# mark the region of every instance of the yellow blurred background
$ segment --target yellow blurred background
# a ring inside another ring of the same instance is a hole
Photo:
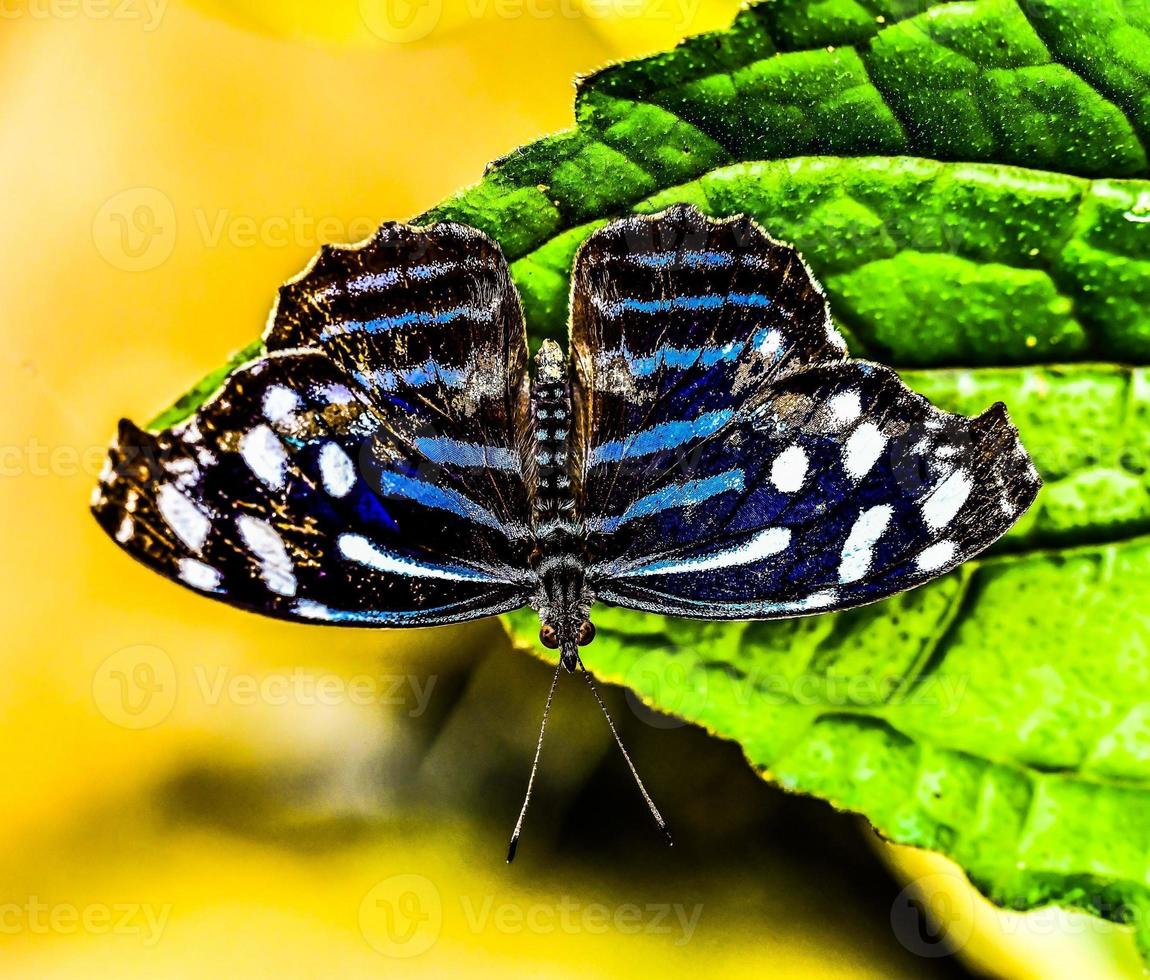
[[[0,651],[0,976],[25,977],[621,976],[629,974],[803,977],[1134,976],[1140,971],[1126,933],[1076,916],[994,914],[944,861],[885,847],[857,820],[816,801],[788,798],[753,775],[736,748],[645,711],[618,690],[607,692],[639,764],[679,835],[674,851],[662,850],[584,691],[563,692],[519,860],[509,869],[502,857],[528,768],[549,671],[509,649],[496,623],[402,635],[281,625],[210,603],[147,573],[105,540],[87,513],[87,498],[118,417],[146,420],[260,331],[277,284],[300,269],[322,242],[362,239],[380,220],[411,217],[479,176],[487,160],[571,122],[572,79],[612,61],[665,48],[681,36],[726,24],[735,0],[199,0],[5,0],[0,8],[0,159],[4,161],[0,252],[3,641]],[[951,924],[951,946],[943,948],[924,907]]]

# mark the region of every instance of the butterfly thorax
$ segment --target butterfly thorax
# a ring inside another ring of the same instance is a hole
[[[537,477],[533,508],[533,529],[537,548],[533,557],[540,584],[532,603],[542,619],[541,639],[546,646],[562,650],[563,665],[573,671],[578,661],[577,646],[587,644],[594,635],[588,615],[593,599],[586,582],[585,530],[577,512],[570,481],[568,444],[571,413],[570,390],[563,353],[553,341],[545,341],[536,358],[536,372],[532,388],[535,422]]]

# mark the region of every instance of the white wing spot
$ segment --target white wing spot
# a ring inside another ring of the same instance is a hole
[[[773,329],[768,331],[758,347],[759,353],[767,357],[773,358],[778,352],[782,346],[782,336],[779,330]]]
[[[921,571],[928,572],[936,570],[951,562],[957,551],[956,542],[949,540],[942,540],[924,549],[916,558],[916,567]]]
[[[198,552],[202,549],[211,528],[211,520],[207,514],[172,485],[164,483],[157,492],[157,504],[162,517],[179,539],[192,551]],[[131,501],[129,501],[129,509],[133,509]]]
[[[835,395],[827,401],[827,405],[834,421],[844,425],[852,423],[858,419],[862,411],[860,391],[856,390],[852,390]]]
[[[357,478],[355,468],[351,460],[340,446],[333,442],[328,442],[321,448],[319,461],[324,487],[328,494],[334,497],[341,498],[347,495],[355,485]]]
[[[948,525],[965,503],[973,487],[972,483],[965,470],[959,468],[954,471],[934,489],[921,506],[923,519],[931,530],[937,531]]]
[[[796,445],[791,445],[778,456],[772,464],[770,478],[775,487],[782,492],[791,493],[798,491],[801,487],[806,477],[809,465],[809,459],[807,453],[800,447]]]
[[[163,463],[165,470],[169,473],[176,476],[196,474],[197,470],[195,461],[188,457],[181,457],[169,460]]]
[[[240,442],[240,452],[245,461],[254,474],[269,488],[275,490],[283,490],[288,459],[282,443],[269,426],[260,425],[245,433]]]
[[[665,575],[687,573],[756,563],[783,551],[789,546],[792,534],[788,528],[769,528],[758,533],[742,544],[730,549],[707,555],[688,558],[678,561],[671,559],[643,565],[624,574],[630,576]]]
[[[835,604],[838,600],[839,596],[838,590],[828,589],[810,595],[795,604],[795,608],[802,609],[819,609],[828,607]]]
[[[861,513],[854,525],[843,547],[839,571],[840,582],[845,583],[855,582],[867,575],[873,561],[873,547],[888,527],[893,516],[893,507],[884,504],[873,507]]]
[[[266,418],[273,423],[286,421],[302,404],[301,399],[296,392],[282,385],[273,385],[266,390],[263,399],[263,411]]]
[[[349,404],[355,400],[355,397],[351,391],[346,385],[338,384],[330,384],[325,386],[321,389],[320,394],[323,400],[332,404],[340,405]]]
[[[888,441],[876,424],[870,422],[864,422],[853,431],[846,442],[843,454],[844,467],[849,476],[856,480],[860,480],[869,472],[883,452]]]
[[[242,514],[237,520],[237,526],[246,545],[261,562],[261,577],[269,590],[283,596],[295,596],[297,585],[292,563],[282,539],[267,521]]]
[[[332,621],[334,617],[331,609],[323,604],[309,600],[299,600],[295,606],[295,612],[300,616],[309,619],[321,621]]]
[[[184,558],[179,561],[179,576],[186,584],[203,591],[214,591],[219,587],[221,580],[221,575],[216,569],[196,559]]]
[[[132,538],[135,529],[133,519],[129,516],[125,515],[115,535],[116,541],[122,544],[126,543]]]

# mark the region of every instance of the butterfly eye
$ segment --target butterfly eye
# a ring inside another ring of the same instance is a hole
[[[549,649],[558,649],[560,644],[557,633],[553,627],[545,625],[541,628],[539,636],[542,644]]]
[[[583,622],[578,633],[577,642],[579,646],[586,646],[592,642],[596,635],[596,627],[588,620]]]

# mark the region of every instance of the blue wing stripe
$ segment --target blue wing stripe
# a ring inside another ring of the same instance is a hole
[[[391,495],[410,499],[427,508],[447,511],[463,518],[496,530],[508,537],[520,537],[526,534],[526,526],[503,522],[493,513],[457,491],[439,486],[389,470],[383,470],[378,473],[379,489],[384,497]]]
[[[465,442],[447,437],[427,437],[415,439],[415,446],[430,462],[465,467],[480,467],[511,472],[520,472],[521,468],[519,459],[515,453],[502,447],[488,446]]]
[[[627,522],[641,517],[648,516],[670,509],[688,507],[708,500],[727,492],[740,491],[745,488],[744,473],[742,469],[733,469],[714,476],[672,485],[638,499],[621,515],[590,521],[591,529],[611,533]]]
[[[484,269],[484,265],[479,259],[470,258],[462,260],[439,260],[426,263],[386,269],[352,276],[344,282],[335,282],[317,289],[315,294],[317,299],[326,300],[345,294],[356,296],[368,295],[409,281],[428,281],[457,271]]]
[[[634,254],[626,257],[628,262],[637,266],[647,268],[667,268],[681,266],[692,268],[732,267],[736,257],[730,253],[707,250],[687,250],[685,251],[666,251]]]
[[[708,436],[722,428],[734,415],[733,409],[725,409],[702,414],[693,420],[678,421],[663,423],[642,431],[627,439],[605,442],[593,448],[588,461],[592,466],[610,462],[618,462],[624,459],[646,456],[676,448],[691,440]]]
[[[357,379],[363,385],[386,391],[395,391],[401,384],[410,387],[422,387],[428,385],[447,388],[460,388],[469,376],[465,370],[445,367],[431,358],[421,364],[395,371],[383,369],[379,369],[367,375],[362,372],[354,372]]]
[[[635,356],[624,348],[623,353],[629,372],[636,377],[652,376],[662,369],[689,370],[700,366],[707,369],[722,363],[736,362],[749,347],[765,354],[776,353],[780,348],[781,336],[777,330],[761,328],[749,340],[744,342],[732,341],[724,345],[689,348],[666,347],[657,349],[651,356]]]
[[[610,316],[618,316],[624,313],[658,314],[680,310],[693,311],[716,310],[728,305],[750,308],[767,308],[771,306],[771,298],[759,293],[728,293],[691,296],[681,296],[647,300],[630,297],[622,300],[604,303],[602,307],[603,312]]]
[[[344,321],[331,324],[323,330],[322,339],[327,340],[336,335],[349,333],[364,332],[373,333],[417,325],[424,326],[432,326],[445,325],[465,317],[481,322],[495,314],[494,306],[486,308],[468,305],[463,305],[436,312],[412,311],[393,316],[380,317],[365,321],[357,320]]]

